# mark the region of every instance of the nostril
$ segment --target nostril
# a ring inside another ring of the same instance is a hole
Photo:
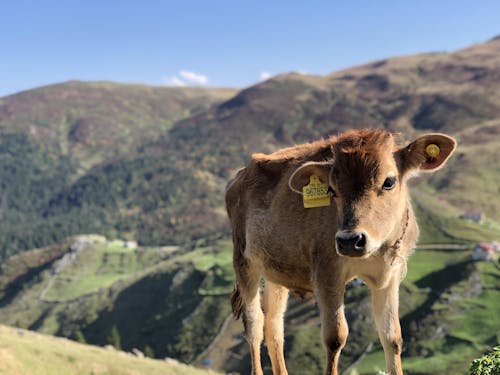
[[[366,243],[366,237],[364,233],[359,233],[356,240],[355,245],[356,250],[364,250]]]
[[[339,237],[336,238],[337,245],[340,250],[344,250],[345,240]]]

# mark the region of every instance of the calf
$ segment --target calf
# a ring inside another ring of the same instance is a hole
[[[428,134],[420,137],[405,147],[398,147],[392,135],[384,130],[357,130],[324,140],[280,150],[270,155],[254,154],[248,166],[240,170],[226,188],[226,205],[232,228],[234,248],[233,264],[236,276],[236,286],[231,298],[234,313],[237,318],[242,314],[246,338],[250,346],[253,374],[263,374],[260,359],[260,346],[264,336],[272,364],[273,374],[287,374],[283,351],[283,320],[289,290],[302,295],[313,292],[319,305],[322,327],[322,336],[327,354],[326,374],[336,374],[340,353],[345,344],[348,332],[343,305],[345,285],[355,277],[363,279],[371,290],[373,314],[380,340],[384,349],[387,369],[390,374],[402,374],[401,358],[402,342],[398,313],[398,291],[400,282],[405,275],[407,258],[416,242],[418,231],[407,188],[407,181],[414,173],[435,171],[444,164],[456,147],[455,140],[443,134]],[[259,284],[263,276],[265,283],[261,307]]]

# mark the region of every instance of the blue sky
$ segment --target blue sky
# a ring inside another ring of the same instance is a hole
[[[486,40],[500,33],[500,1],[423,0],[375,1],[292,1],[234,1],[217,0],[193,1],[106,0],[34,1],[15,0],[2,3],[0,7],[0,96],[42,85],[74,79],[144,83],[154,85],[193,84],[215,86],[244,87],[258,82],[261,77],[291,71],[300,71],[313,74],[324,74],[350,66],[392,56],[434,51],[450,51]]]

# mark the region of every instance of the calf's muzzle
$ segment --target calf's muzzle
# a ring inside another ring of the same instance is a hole
[[[360,257],[366,254],[366,233],[359,231],[345,231],[344,230],[336,232],[336,246],[337,252],[341,255],[353,257]]]

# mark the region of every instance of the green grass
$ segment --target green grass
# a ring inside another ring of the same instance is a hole
[[[324,360],[326,356],[323,346],[320,340],[318,340],[321,335],[319,326],[310,326],[296,331],[291,337],[291,349],[285,348],[286,362],[291,375],[304,373],[302,369],[309,369],[310,373],[319,374],[323,372]],[[319,357],[321,362],[316,362]],[[290,344],[285,341],[286,346]]]
[[[357,370],[360,375],[371,375],[375,374],[379,371],[384,370],[385,372],[385,359],[384,354],[382,350],[375,350],[365,356],[361,362],[355,369]]]
[[[135,276],[147,267],[153,267],[158,259],[158,249],[149,249],[145,251],[157,255],[155,256],[141,254],[136,250],[130,249],[125,247],[123,241],[111,241],[94,245],[89,248],[75,254],[75,258],[58,274],[54,278],[43,297],[49,301],[69,301],[99,290],[107,288],[116,282],[122,280]]]
[[[220,270],[219,274],[224,277],[233,278],[233,273],[232,258],[233,254],[231,241],[226,239],[219,239],[208,245],[202,244],[188,252],[185,253],[178,258],[178,261],[190,263],[195,267],[195,269],[201,272],[206,272],[214,268],[216,268]]]
[[[454,251],[442,250],[438,251],[428,250],[421,250],[417,249],[411,256],[408,261],[408,269],[405,281],[412,283],[414,283],[430,273],[444,269],[449,263],[455,263],[460,260],[470,257],[470,251]]]
[[[467,314],[461,316],[460,324],[450,333],[454,335],[476,344],[476,347],[483,348],[483,342],[492,345],[500,343],[500,327],[498,323],[498,314],[500,310],[500,291],[497,286],[500,285],[500,270],[491,262],[481,262],[476,264],[481,274],[481,279],[483,287],[482,294],[474,298],[467,298],[462,301],[462,306],[467,309]]]
[[[214,266],[215,265],[225,268],[232,267],[232,251],[220,251],[212,252],[212,250],[205,251],[201,248],[201,254],[196,254],[194,258],[193,257],[193,262],[196,268],[201,271],[205,271]]]
[[[75,299],[85,294],[91,293],[96,291],[100,288],[105,288],[126,276],[124,272],[114,271],[112,266],[106,266],[107,272],[99,275],[97,272],[103,268],[97,263],[92,263],[88,262],[89,266],[82,269],[75,273],[73,272],[76,267],[71,267],[61,274],[57,275],[52,285],[44,297],[48,300],[57,300],[62,301]]]
[[[105,247],[101,248],[101,250],[110,253],[110,252],[125,253],[132,253],[135,251],[134,250],[127,247],[125,245],[124,241],[118,240],[114,240],[107,243],[106,243]]]
[[[200,295],[222,295],[231,293],[234,283],[234,275],[232,263],[232,242],[229,240],[219,240],[212,245],[205,247],[198,248],[184,256],[184,260],[192,262],[196,269],[206,273],[206,277],[199,290]]]
[[[471,360],[478,354],[477,350],[466,343],[461,343],[453,346],[453,349],[447,352],[441,352],[437,355],[426,358],[418,358],[416,357],[403,359],[403,367],[406,372],[412,374],[458,374],[466,374]]]

